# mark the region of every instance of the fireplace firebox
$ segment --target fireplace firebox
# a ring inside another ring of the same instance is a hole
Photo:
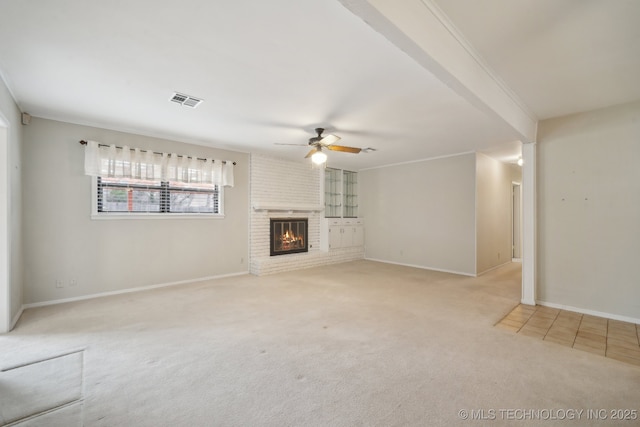
[[[272,256],[304,252],[308,252],[308,218],[270,218],[270,255]]]

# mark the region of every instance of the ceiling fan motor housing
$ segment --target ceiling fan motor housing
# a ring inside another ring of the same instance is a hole
[[[324,138],[321,136],[324,131],[324,128],[316,128],[315,130],[317,134],[317,136],[309,139],[309,145],[312,145],[322,140]]]

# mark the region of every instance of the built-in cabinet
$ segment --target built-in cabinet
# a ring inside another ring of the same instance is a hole
[[[324,219],[327,223],[328,243],[327,249],[333,249],[360,246],[364,246],[364,235],[363,220],[357,218],[349,219],[330,218],[332,219]]]
[[[325,217],[330,218],[357,218],[358,214],[358,191],[357,172],[331,168],[325,168],[325,175],[324,196],[325,204]]]
[[[358,189],[357,172],[330,168],[325,169],[324,191],[325,217],[322,222],[321,231],[321,250],[327,251],[331,249],[359,247],[364,246],[364,224],[362,218],[358,218]]]
[[[342,197],[342,192],[341,188],[342,182],[342,170],[330,168],[325,168],[324,193],[325,217],[330,218],[341,217]]]
[[[343,218],[358,218],[358,209],[357,172],[343,170],[342,173],[342,178],[343,189],[342,193],[343,205]]]

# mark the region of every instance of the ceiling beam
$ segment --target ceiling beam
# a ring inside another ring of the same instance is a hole
[[[470,103],[490,116],[499,119],[514,131],[514,138],[526,143],[536,141],[537,118],[489,67],[471,45],[432,0],[338,0],[348,9],[360,18]]]

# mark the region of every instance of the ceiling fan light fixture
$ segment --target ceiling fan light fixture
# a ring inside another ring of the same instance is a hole
[[[522,157],[519,157],[517,161],[518,166],[522,166],[523,165],[523,161]]]
[[[319,150],[318,149],[311,157],[312,162],[317,165],[320,165],[326,162],[327,158],[327,155],[323,152]]]

